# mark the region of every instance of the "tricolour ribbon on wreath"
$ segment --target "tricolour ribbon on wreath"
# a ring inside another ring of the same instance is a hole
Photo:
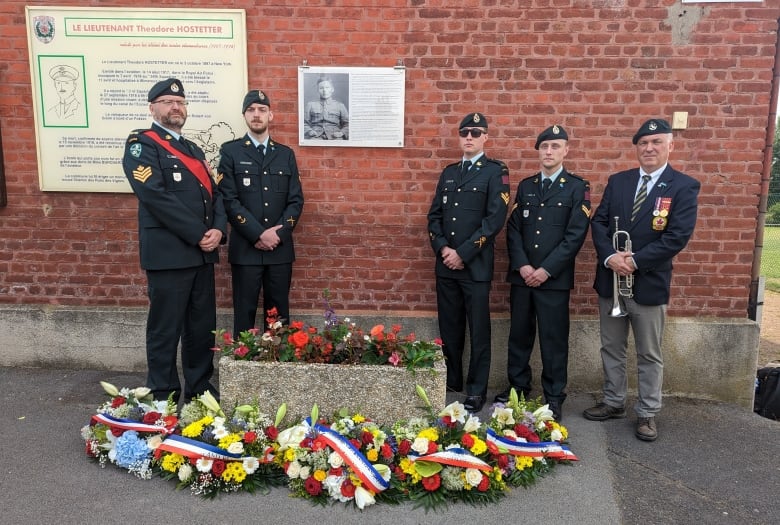
[[[240,461],[253,458],[253,456],[245,456],[228,452],[218,447],[205,443],[177,435],[170,435],[158,446],[158,450],[179,454],[185,457],[196,460],[202,458],[214,459],[230,461]]]
[[[160,425],[142,423],[137,421],[126,419],[118,418],[105,414],[96,414],[91,417],[92,424],[103,424],[108,426],[113,429],[132,430],[139,432],[160,433],[171,434],[175,429],[175,425],[168,427]]]
[[[465,468],[472,468],[488,472],[492,470],[491,466],[460,447],[452,447],[439,452],[417,456],[410,453],[409,460],[413,462],[418,461],[427,461],[444,465]]]
[[[502,437],[496,434],[492,429],[488,429],[486,441],[495,445],[501,449],[506,449],[508,453],[517,456],[542,457],[548,457],[561,460],[568,460],[577,461],[578,459],[567,447],[555,441],[534,443],[518,441],[508,437]]]
[[[318,433],[328,446],[338,453],[344,461],[352,470],[358,478],[362,481],[366,488],[376,493],[382,492],[389,487],[389,482],[382,476],[365,456],[344,436],[328,427],[322,425],[318,423],[311,427],[311,418],[306,418],[305,423]]]

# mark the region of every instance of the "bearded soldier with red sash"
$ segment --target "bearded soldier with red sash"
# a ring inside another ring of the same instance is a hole
[[[165,399],[172,394],[177,401],[182,391],[177,370],[177,349],[181,339],[185,400],[189,400],[207,391],[218,394],[210,382],[213,371],[213,353],[216,313],[214,263],[218,262],[218,246],[226,241],[227,220],[221,197],[201,149],[181,135],[187,116],[187,104],[183,87],[179,79],[171,78],[154,84],[148,95],[149,109],[154,121],[150,129],[133,131],[127,139],[123,161],[123,169],[138,200],[138,221],[141,267],[146,271],[148,283],[149,310],[146,330],[147,384],[156,399]]]

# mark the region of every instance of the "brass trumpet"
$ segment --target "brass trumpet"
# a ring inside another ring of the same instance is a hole
[[[616,272],[613,272],[613,304],[609,315],[612,317],[624,317],[628,315],[626,311],[623,307],[620,300],[621,297],[629,298],[633,297],[633,275],[621,276]],[[632,248],[632,244],[630,234],[626,231],[619,229],[619,217],[615,216],[615,231],[612,236],[613,248],[616,252],[631,252]]]

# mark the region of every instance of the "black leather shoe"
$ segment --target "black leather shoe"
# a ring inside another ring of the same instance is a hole
[[[470,412],[479,412],[483,407],[486,399],[482,396],[468,396],[465,400],[464,405],[465,409]]]
[[[560,422],[562,418],[562,402],[555,400],[549,400],[547,402],[549,409],[553,412],[553,417],[556,422]]]

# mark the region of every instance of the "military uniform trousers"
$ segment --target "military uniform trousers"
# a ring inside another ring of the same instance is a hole
[[[181,391],[177,368],[177,349],[181,338],[181,358],[184,381],[184,396],[187,401],[209,390],[218,397],[218,392],[209,382],[214,369],[213,362],[214,331],[216,322],[214,266],[209,263],[197,267],[168,270],[147,270],[149,308],[146,337],[148,369],[147,384],[156,399],[166,399],[171,392],[177,400]]]
[[[508,374],[510,385],[520,392],[527,393],[531,391],[532,381],[532,372],[530,360],[537,331],[538,335],[542,367],[541,382],[545,399],[563,402],[566,396],[565,389],[567,382],[567,369],[569,345],[569,309],[570,289],[542,289],[512,284],[510,294],[511,322],[508,343]]]
[[[265,327],[266,311],[276,307],[280,319],[284,319],[286,323],[290,323],[289,314],[289,290],[291,285],[292,269],[292,263],[282,263],[265,265],[250,265],[232,264],[233,309],[234,313],[234,337],[242,332],[258,326],[262,331]],[[263,310],[260,320],[256,319],[261,288],[263,295]]]
[[[465,342],[465,327],[468,322],[470,338],[470,357],[466,382],[466,393],[470,396],[482,396],[486,394],[491,362],[491,328],[489,306],[490,281],[477,281],[448,278],[437,276],[436,283],[440,335],[443,343],[443,352],[447,361],[447,387],[460,392],[463,388],[463,374],[462,359]]]

